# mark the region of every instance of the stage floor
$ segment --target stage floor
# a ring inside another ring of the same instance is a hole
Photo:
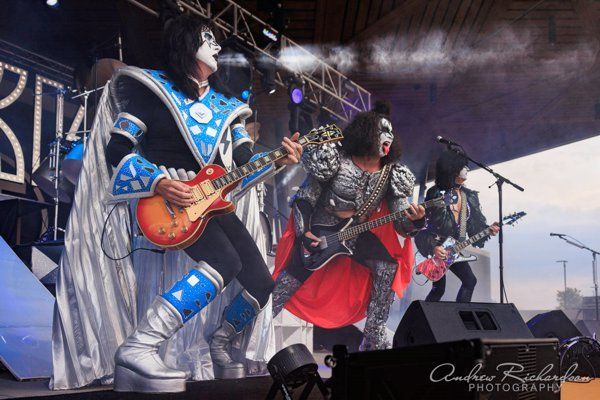
[[[67,391],[52,391],[48,389],[48,380],[20,382],[13,379],[8,372],[0,373],[0,399],[43,399],[50,400],[57,398],[70,400],[89,399],[100,399],[105,400],[118,399],[133,400],[148,398],[148,395],[132,393],[128,394],[112,392],[111,387],[99,387]],[[253,377],[240,380],[188,382],[186,393],[155,395],[151,396],[156,399],[175,400],[197,399],[208,400],[225,400],[229,399],[264,400],[272,383],[271,377]],[[560,400],[600,400],[600,379],[596,379],[587,384],[567,383],[562,385]],[[308,399],[322,399],[316,387]]]
[[[40,399],[47,398],[51,400],[57,396],[61,399],[75,400],[82,399],[137,399],[148,398],[148,395],[140,394],[126,394],[113,392],[110,386],[88,388],[84,389],[64,391],[53,391],[48,388],[49,380],[25,381],[21,382],[14,379],[10,373],[3,370],[0,374],[0,400],[17,398],[22,399]],[[187,392],[178,394],[169,394],[153,397],[158,399],[179,400],[187,399],[216,400],[241,399],[248,400],[258,399],[264,400],[272,384],[271,376],[262,377],[253,377],[240,380],[216,381],[192,381],[187,383]],[[331,370],[324,365],[324,358],[328,353],[315,352],[314,356],[319,366],[319,373],[324,380],[331,376]],[[321,399],[318,391],[315,387],[309,399]]]
[[[219,380],[187,382],[187,392],[174,394],[153,395],[133,393],[121,393],[113,392],[110,386],[67,391],[52,391],[48,389],[48,380],[21,382],[15,381],[9,373],[0,374],[0,399],[42,399],[51,400],[55,398],[70,400],[96,399],[107,400],[117,399],[132,400],[154,398],[163,400],[185,400],[189,399],[214,400],[240,399],[249,400],[264,400],[272,384],[271,376],[253,377],[244,379],[223,381]],[[308,399],[323,399],[316,388]]]

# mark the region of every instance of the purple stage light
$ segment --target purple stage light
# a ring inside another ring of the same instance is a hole
[[[298,104],[299,104],[302,102],[303,98],[303,93],[301,89],[302,88],[295,87],[297,88],[293,88],[290,94],[291,99],[293,103]]]

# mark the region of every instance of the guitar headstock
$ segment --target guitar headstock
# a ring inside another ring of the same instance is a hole
[[[517,223],[520,219],[526,215],[526,212],[522,211],[520,212],[516,212],[504,217],[502,221],[503,226],[504,225],[513,225]]]
[[[313,129],[306,134],[306,135],[299,139],[299,141],[302,145],[309,144],[315,144],[315,145],[333,142],[341,141],[343,138],[342,130],[334,124],[328,124],[328,125]]]
[[[434,208],[435,207],[443,207],[455,204],[458,202],[458,196],[456,192],[452,191],[448,191],[443,194],[443,195],[432,200]]]

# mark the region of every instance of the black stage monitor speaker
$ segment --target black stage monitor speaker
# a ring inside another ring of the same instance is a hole
[[[525,339],[533,337],[516,308],[513,304],[436,302],[414,301],[410,305],[399,324],[394,337],[394,347],[399,347],[479,338],[502,339]]]
[[[555,310],[549,312],[538,314],[529,320],[527,324],[533,335],[538,338],[558,338],[561,342],[568,339],[582,335],[580,331],[569,319],[562,310]]]
[[[333,367],[332,378],[328,382],[332,389],[332,398],[336,400],[362,400],[366,399],[397,400],[464,400],[559,400],[559,383],[554,376],[558,376],[558,341],[554,339],[535,339],[476,339],[365,352],[348,353],[345,346],[335,346],[333,356],[325,361]]]

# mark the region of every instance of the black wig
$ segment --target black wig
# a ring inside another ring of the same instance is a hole
[[[455,182],[456,177],[458,176],[460,172],[468,163],[468,161],[464,155],[451,150],[445,150],[438,159],[436,163],[436,173],[435,184],[442,190],[447,190],[457,186]]]
[[[342,141],[342,148],[345,153],[351,156],[361,156],[378,154],[379,150],[379,137],[378,133],[379,129],[379,123],[382,118],[390,119],[390,109],[388,104],[383,102],[377,101],[372,111],[358,113],[350,123],[344,130],[344,138]],[[389,153],[381,159],[384,165],[399,160],[402,152],[401,144],[398,135],[394,132],[394,139],[391,144]]]
[[[198,75],[196,52],[203,43],[200,34],[203,29],[212,29],[212,23],[207,19],[195,15],[187,14],[182,14],[168,20],[165,24],[163,31],[162,51],[167,74],[174,83],[176,88],[186,95],[189,99],[194,99],[198,97],[198,85],[191,78],[197,79],[198,83],[201,79]]]

